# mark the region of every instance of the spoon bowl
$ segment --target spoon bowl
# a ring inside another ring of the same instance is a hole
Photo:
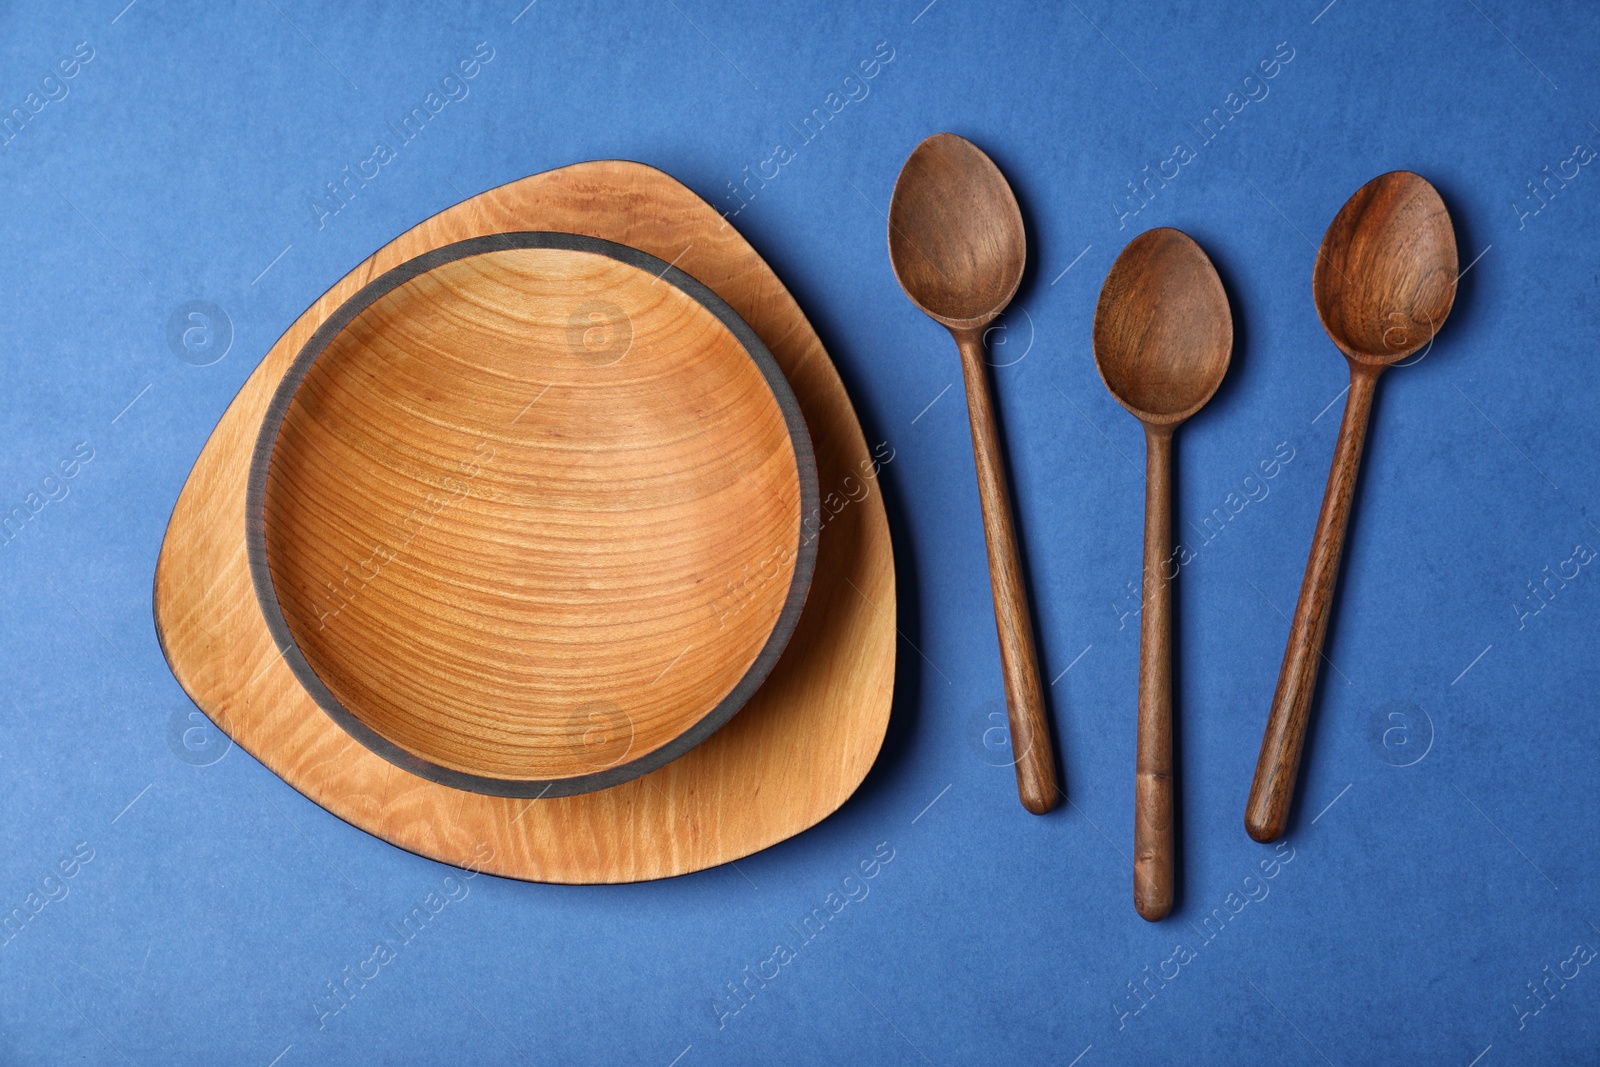
[[[1120,254],[1101,291],[1092,328],[1097,370],[1113,396],[1145,425],[1147,463],[1135,804],[1134,899],[1137,912],[1148,921],[1158,921],[1170,913],[1176,894],[1175,779],[1172,737],[1172,580],[1176,574],[1172,538],[1172,447],[1176,426],[1199,410],[1218,389],[1231,361],[1233,321],[1226,293],[1208,256],[1190,237],[1174,228],[1156,228],[1137,236]]]
[[[1026,264],[1026,238],[1020,210],[1008,182],[988,156],[970,142],[954,134],[940,133],[925,139],[908,158],[896,182],[889,211],[889,250],[892,267],[904,291],[919,309],[951,329],[982,327],[995,318],[1010,302],[1018,289]]]
[[[1450,313],[1455,295],[1458,259],[1455,237],[1448,211],[1433,185],[1410,171],[1394,171],[1370,180],[1347,201],[1325,234],[1313,275],[1313,293],[1322,325],[1335,344],[1350,360],[1383,367],[1407,358],[1429,342]]]
[[[1160,227],[1137,236],[1118,257],[1102,289],[1094,318],[1093,343],[1098,371],[1111,394],[1136,417],[1147,424],[1170,426],[1186,420],[1207,403],[1220,385],[1230,364],[1234,328],[1227,298],[1212,263],[1201,248],[1181,230]]]
[[[888,242],[891,264],[906,294],[918,308],[951,331],[960,353],[986,541],[1019,796],[1025,809],[1039,815],[1053,809],[1059,793],[1044,710],[1044,699],[984,356],[982,329],[1005,309],[1017,291],[1026,263],[1026,238],[1019,207],[1007,182],[993,162],[973,144],[953,134],[943,133],[926,138],[910,155],[898,176],[890,205]]]

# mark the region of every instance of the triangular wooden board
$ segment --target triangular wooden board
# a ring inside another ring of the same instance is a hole
[[[836,810],[858,787],[878,754],[888,722],[894,674],[896,605],[892,548],[876,475],[891,453],[870,453],[841,378],[797,304],[756,251],[710,206],[668,175],[640,163],[605,161],[575,165],[506,184],[443,211],[394,240],[344,277],[294,323],[253,372],[212,433],[176,503],[156,569],[154,600],[157,633],[173,673],[199,707],[249,753],[330,813],[397,846],[440,861],[519,879],[561,883],[616,883],[668,877],[739,859],[809,828]],[[384,272],[433,248],[486,234],[539,230],[584,234],[636,247],[680,267],[726,300],[764,340],[793,386],[814,442],[821,495],[821,539],[807,607],[783,657],[762,687],[728,725],[682,757],[645,776],[598,792],[532,801],[467,793],[409,774],[367,749],[336,724],[302,688],[275,647],[252,587],[246,552],[245,495],[252,448],[273,391],[316,328],[362,286]]]

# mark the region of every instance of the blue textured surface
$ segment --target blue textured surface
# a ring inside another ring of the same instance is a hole
[[[0,912],[14,912],[0,943],[0,1063],[979,1063],[1600,1063],[1596,621],[1600,423],[1596,421],[1600,190],[1595,7],[1579,4],[1310,2],[997,7],[963,0],[865,5],[521,2],[424,11],[273,0],[230,6],[6,4],[0,22],[0,354],[0,509],[25,509],[0,548],[0,658],[8,682],[0,747]],[[150,577],[170,507],[215,420],[261,355],[305,306],[384,241],[466,195],[579,159],[625,156],[658,165],[731,212],[730,188],[782,141],[794,154],[733,219],[794,291],[841,367],[870,438],[896,449],[884,475],[902,592],[899,689],[885,753],[859,796],[814,831],[733,866],[639,887],[562,888],[471,878],[392,848],[321,811],[242,753],[185,732],[194,709],[165,668],[150,621]],[[1183,878],[1178,911],[1158,926],[1137,919],[1130,890],[1135,675],[1142,484],[1140,431],[1098,382],[1087,339],[1098,283],[1127,238],[1155,224],[1185,228],[1212,254],[1236,307],[1239,340],[1229,381],[1179,438],[1179,520],[1197,555],[1179,582]],[[1247,840],[1241,815],[1337,426],[1345,366],[1318,326],[1309,294],[1314,244],[1345,198],[1372,175],[1403,166],[1433,179],[1454,214],[1466,274],[1453,317],[1424,361],[1383,381],[1295,819],[1281,852]],[[979,514],[953,345],[899,293],[886,258],[883,214],[900,163],[921,137],[945,128],[974,138],[1014,180],[1031,231],[1032,269],[996,350],[996,383],[1070,802],[1044,819],[1023,814],[994,731],[1001,693]],[[444,107],[335,215],[311,200],[434,90]],[[1125,188],[1182,144],[1195,154],[1135,215]],[[181,330],[189,301],[210,301],[231,323],[231,348]],[[408,943],[390,925],[433,892],[445,907]],[[809,942],[792,927],[833,893],[850,900]],[[794,129],[833,93],[837,111],[809,144]],[[469,81],[441,82],[482,41],[493,53]],[[328,996],[347,968],[374,973],[343,1005]],[[1214,107],[1228,118],[1208,144],[1199,129]],[[879,45],[893,60],[850,80]]]

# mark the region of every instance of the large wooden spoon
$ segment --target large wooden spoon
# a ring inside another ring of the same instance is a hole
[[[1177,426],[1198,411],[1216,392],[1230,364],[1234,327],[1226,294],[1208,256],[1190,237],[1174,228],[1156,228],[1137,236],[1120,254],[1101,291],[1093,324],[1093,342],[1098,371],[1113,396],[1145,426],[1147,472],[1136,771],[1134,905],[1144,919],[1155,922],[1170,913],[1175,894],[1174,779],[1172,734],[1171,583],[1177,571],[1172,542],[1171,495],[1172,440]]]
[[[1376,384],[1382,370],[1428,345],[1452,309],[1458,273],[1457,249],[1450,215],[1434,187],[1416,173],[1395,171],[1370,180],[1348,200],[1328,228],[1313,272],[1314,297],[1323,328],[1349,362],[1350,386],[1329,477],[1246,810],[1245,825],[1251,838],[1268,843],[1284,833],[1293,795]]]
[[[891,264],[904,291],[917,307],[950,330],[960,350],[986,538],[1018,790],[1025,809],[1040,815],[1055,807],[1058,791],[1026,591],[1022,578],[1005,475],[985,367],[982,333],[1010,302],[1020,283],[1026,260],[1026,241],[1020,210],[1008,183],[993,162],[976,146],[953,134],[941,133],[924,140],[911,154],[898,177],[890,205],[888,242]]]

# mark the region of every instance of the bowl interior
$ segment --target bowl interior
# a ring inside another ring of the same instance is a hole
[[[799,615],[815,549],[800,538],[801,517],[817,496],[809,440],[787,384],[753,331],[702,285],[641,252],[572,235],[504,234],[443,248],[374,281],[318,331],[284,382],[257,449],[259,594],[289,659],[318,701],[366,744],[408,769],[465,788],[511,795],[560,795],[614,783],[664,763],[720,727],[766,675]]]

